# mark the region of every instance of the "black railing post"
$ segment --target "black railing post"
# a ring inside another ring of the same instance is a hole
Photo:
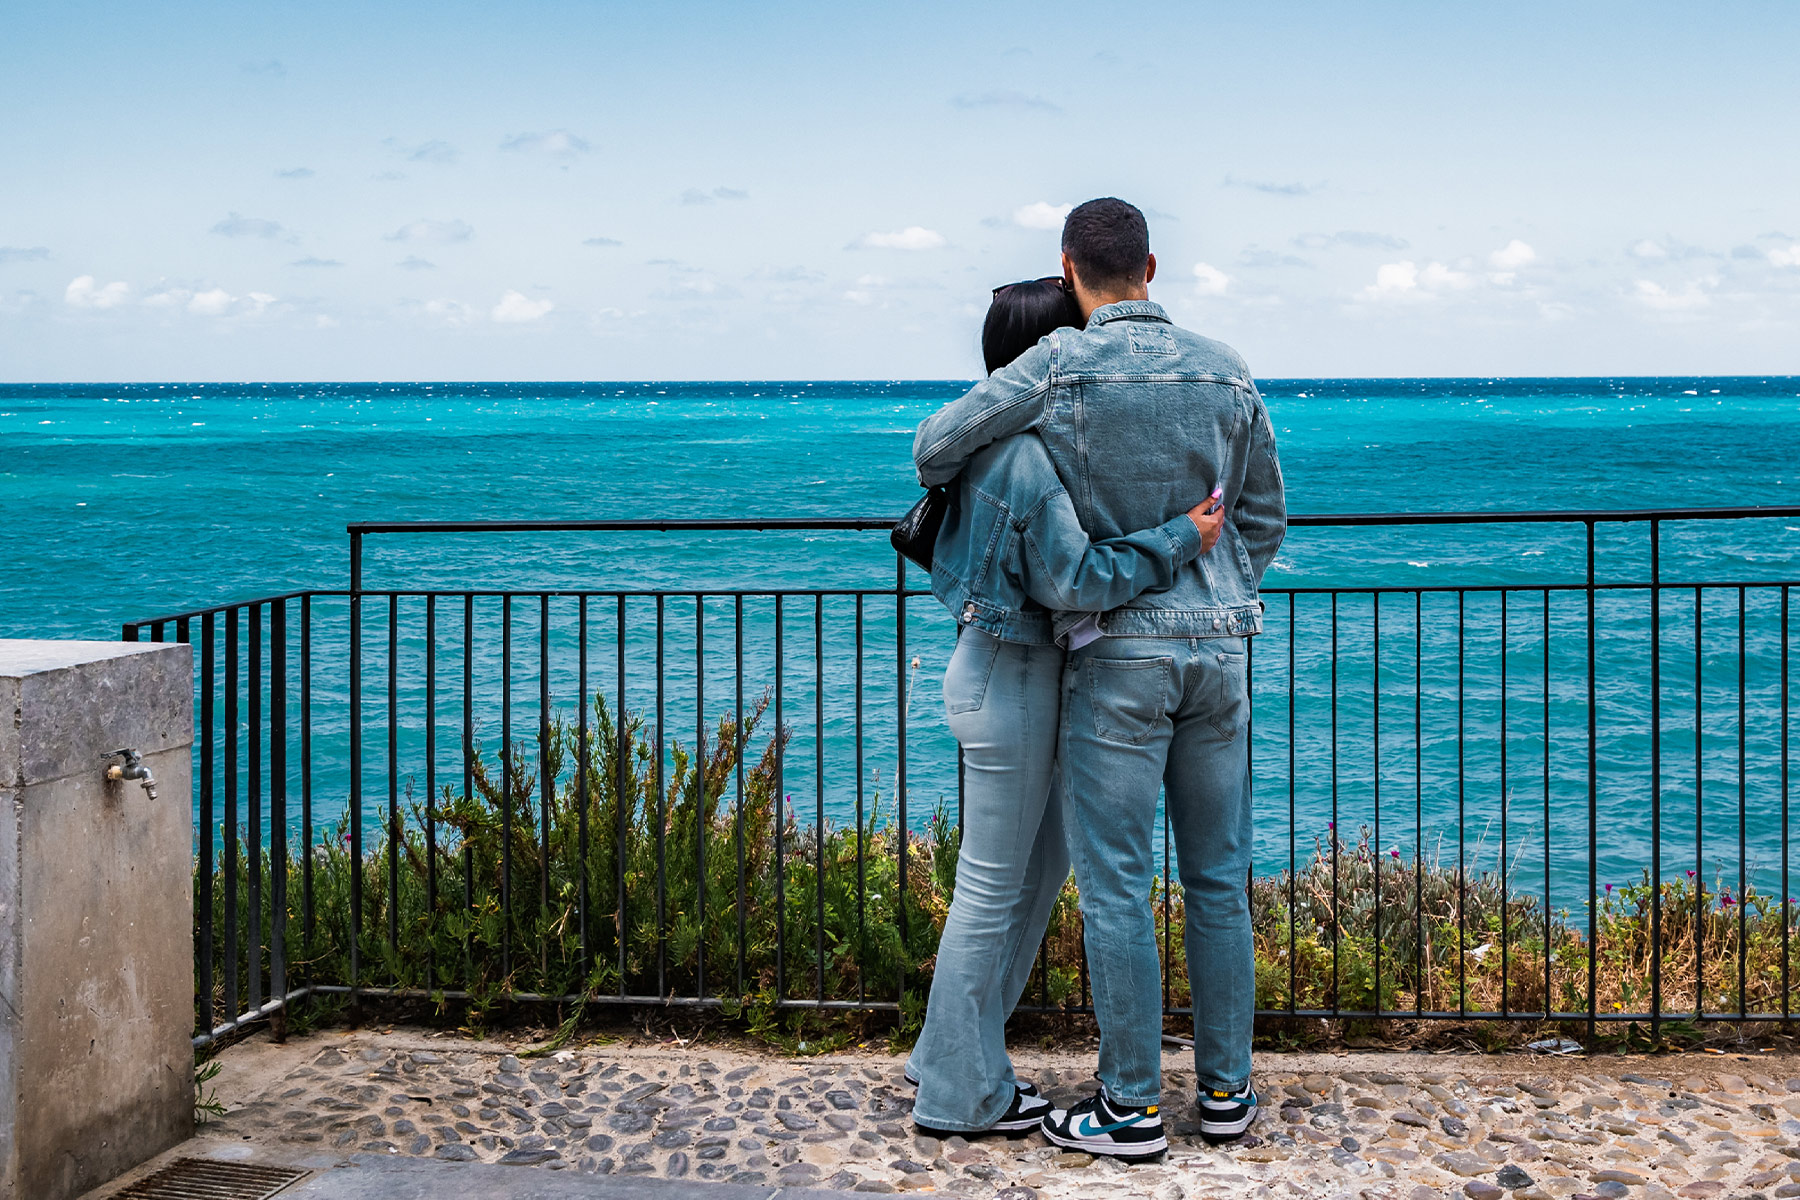
[[[289,863],[286,796],[287,782],[287,600],[275,599],[270,605],[270,702],[269,797],[270,881],[269,894],[270,998],[284,1005],[287,992],[286,978],[287,888]]]
[[[1660,707],[1661,703],[1660,658],[1661,591],[1660,582],[1660,522],[1652,519],[1650,527],[1651,606],[1650,656],[1651,660],[1651,755],[1652,799],[1651,993],[1650,1038],[1653,1046],[1660,1042],[1662,965],[1661,926],[1662,904],[1661,857],[1661,802],[1662,796]]]
[[[1589,918],[1587,1039],[1591,1045],[1595,1035],[1597,1015],[1597,785],[1596,636],[1595,551],[1595,523],[1591,519],[1586,524],[1586,617],[1588,768],[1588,883],[1586,897]]]
[[[348,803],[350,876],[349,915],[349,1002],[353,1012],[359,1007],[358,990],[361,980],[360,944],[362,935],[363,849],[362,834],[362,534],[352,531],[350,536],[351,576],[349,603],[349,690],[348,705],[349,799]]]

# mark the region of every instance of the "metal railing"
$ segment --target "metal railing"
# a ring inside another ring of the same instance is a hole
[[[910,703],[925,661],[940,669],[955,634],[903,560],[860,550],[864,564],[895,563],[891,577],[843,587],[368,589],[364,539],[381,535],[885,533],[890,520],[362,522],[350,526],[350,589],[294,592],[126,624],[124,638],[194,642],[198,704],[195,752],[197,1044],[313,993],[638,1004],[765,1004],[778,1009],[898,1009],[911,1003],[962,804],[959,756],[932,703]],[[1667,525],[1715,531],[1729,521],[1800,517],[1800,506],[1723,509],[1295,516],[1293,530],[1548,526],[1570,530],[1572,571],[1553,578],[1267,586],[1267,631],[1251,644],[1252,762],[1257,785],[1259,1016],[1647,1021],[1654,1039],[1665,1019],[1789,1019],[1789,666],[1791,562],[1777,578],[1663,577]],[[1024,1007],[1087,1010],[1087,979],[1071,914]],[[1165,817],[1157,908],[1167,1010],[1181,1011],[1180,897]],[[1601,578],[1595,533],[1643,525],[1642,543],[1607,547],[1628,575]],[[1666,872],[1666,842],[1692,835],[1693,865]],[[1664,770],[1671,740],[1694,757],[1691,777]],[[938,823],[921,838],[921,795],[936,790]],[[1708,824],[1727,827],[1726,857],[1707,858]],[[1685,547],[1689,566],[1709,566],[1705,535]],[[1736,649],[1705,637],[1722,619]]]

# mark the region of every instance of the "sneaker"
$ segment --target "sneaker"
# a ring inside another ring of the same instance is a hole
[[[1037,1094],[1035,1089],[1029,1085],[1016,1085],[1014,1097],[1006,1110],[996,1122],[982,1130],[949,1130],[933,1127],[914,1119],[915,1128],[923,1135],[942,1139],[954,1136],[970,1139],[992,1134],[1014,1137],[1022,1136],[1038,1130],[1053,1106]]]
[[[1157,1105],[1141,1107],[1117,1104],[1108,1098],[1103,1087],[1098,1093],[1066,1110],[1053,1110],[1043,1119],[1042,1132],[1049,1141],[1061,1147],[1132,1162],[1156,1158],[1167,1151],[1168,1143]]]
[[[1208,1142],[1217,1143],[1233,1140],[1245,1133],[1255,1118],[1258,1102],[1256,1096],[1248,1083],[1237,1094],[1214,1090],[1200,1091],[1198,1103],[1201,1118],[1200,1127],[1202,1137]]]

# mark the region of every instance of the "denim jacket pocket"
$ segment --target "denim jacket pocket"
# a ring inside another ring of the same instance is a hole
[[[1249,699],[1247,691],[1247,657],[1242,652],[1217,652],[1215,673],[1208,722],[1219,735],[1228,741],[1234,741],[1244,730],[1249,713]]]
[[[1001,641],[978,628],[968,627],[963,630],[946,671],[943,688],[947,712],[954,715],[978,711],[984,706],[986,693]]]
[[[1114,659],[1094,657],[1086,662],[1092,676],[1091,698],[1096,735],[1103,740],[1119,744],[1140,745],[1146,741],[1166,712],[1173,662],[1170,657]]]

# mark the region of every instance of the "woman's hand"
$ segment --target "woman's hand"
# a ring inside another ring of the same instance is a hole
[[[1224,518],[1222,499],[1222,487],[1215,487],[1205,502],[1190,509],[1188,515],[1201,534],[1201,553],[1209,553],[1221,535]]]

